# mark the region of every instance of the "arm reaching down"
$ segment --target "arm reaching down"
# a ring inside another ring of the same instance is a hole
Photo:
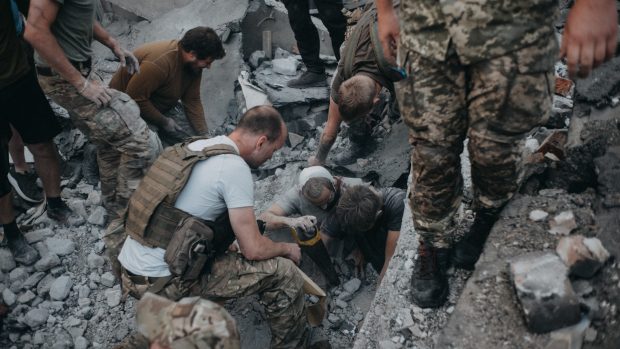
[[[316,166],[325,164],[326,158],[334,143],[338,134],[342,120],[338,107],[338,105],[330,96],[330,100],[328,112],[328,118],[326,126],[322,134],[321,135],[316,155],[312,156],[308,159],[308,164],[311,166]]]
[[[388,267],[391,259],[395,251],[400,234],[400,231],[388,231],[387,238],[386,237],[385,257],[383,266],[379,276],[378,282],[380,283],[383,278]]]
[[[298,264],[301,258],[301,254],[299,246],[293,243],[286,243],[274,242],[268,238],[260,234],[254,213],[253,207],[229,208],[228,212],[233,230],[237,239],[241,253],[249,260],[263,260],[279,256],[287,258]]]
[[[303,229],[308,230],[314,226],[317,221],[316,217],[310,215],[298,217],[290,218],[292,217],[286,217],[286,213],[282,207],[277,204],[273,204],[268,210],[261,214],[262,215],[258,218],[266,222],[266,228],[270,230],[283,228],[290,227],[298,227]]]

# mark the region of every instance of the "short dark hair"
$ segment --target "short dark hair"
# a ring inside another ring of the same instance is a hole
[[[383,204],[381,197],[374,192],[368,187],[364,185],[356,185],[346,189],[342,195],[336,207],[336,214],[342,226],[347,227],[348,231],[356,232],[365,231],[374,225],[377,215]]]
[[[372,110],[376,93],[374,82],[371,78],[361,75],[356,75],[341,84],[338,90],[339,98],[338,107],[342,120],[346,122],[349,122],[367,115]]]
[[[208,27],[198,26],[187,31],[179,42],[179,44],[184,51],[189,52],[193,51],[197,58],[202,60],[207,58],[220,59],[226,55],[220,38],[214,30]]]
[[[302,194],[308,199],[312,201],[316,200],[320,197],[322,193],[324,188],[326,188],[331,191],[333,191],[333,185],[331,181],[327,178],[323,177],[313,177],[308,179],[302,188]]]
[[[261,106],[256,106],[250,109],[242,116],[237,125],[236,129],[246,131],[256,135],[266,135],[269,141],[273,142],[281,137],[284,122],[279,112],[274,107],[263,105]]]

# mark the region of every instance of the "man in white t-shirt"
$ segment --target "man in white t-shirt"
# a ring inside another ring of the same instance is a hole
[[[309,336],[302,287],[304,282],[292,262],[298,263],[300,259],[300,250],[297,244],[274,242],[260,234],[254,211],[253,181],[250,169],[258,167],[270,158],[284,143],[287,136],[286,127],[280,115],[273,107],[259,106],[248,110],[230,135],[198,140],[188,145],[191,151],[200,151],[212,145],[229,145],[238,153],[218,155],[195,163],[185,185],[181,190],[174,205],[178,209],[197,217],[212,221],[227,212],[240,251],[217,254],[208,275],[201,275],[197,281],[191,284],[177,277],[171,278],[168,266],[164,260],[164,248],[148,247],[128,236],[118,258],[123,267],[123,291],[142,296],[146,287],[155,293],[174,300],[190,295],[213,299],[225,299],[258,294],[269,320],[272,334],[271,346],[275,348],[290,348],[305,347]],[[158,280],[169,279],[163,287]],[[155,291],[152,285],[159,285]]]

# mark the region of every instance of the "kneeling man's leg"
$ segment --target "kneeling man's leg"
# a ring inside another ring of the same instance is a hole
[[[293,262],[287,259],[279,257],[261,261],[249,261],[239,254],[231,253],[217,258],[213,265],[211,273],[209,277],[202,286],[202,298],[234,298],[257,293],[269,319],[272,335],[271,344],[272,348],[291,348],[304,347],[308,334],[308,325],[302,287],[303,287],[303,280],[301,276],[295,269]]]

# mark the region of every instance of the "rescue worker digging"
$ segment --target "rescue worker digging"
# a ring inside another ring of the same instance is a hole
[[[194,139],[166,149],[149,170],[129,202],[126,229],[128,236],[118,258],[122,266],[122,286],[124,291],[140,299],[147,290],[173,300],[177,300],[188,295],[220,300],[250,295],[257,293],[269,320],[272,335],[271,346],[275,348],[294,348],[307,346],[309,335],[302,289],[303,281],[292,262],[299,262],[300,250],[297,244],[274,242],[261,235],[254,213],[253,183],[250,167],[256,168],[267,160],[284,144],[287,134],[286,127],[279,113],[270,106],[258,106],[247,111],[231,134],[208,139]],[[236,237],[241,253],[225,252]],[[129,345],[137,334],[126,340]]]

